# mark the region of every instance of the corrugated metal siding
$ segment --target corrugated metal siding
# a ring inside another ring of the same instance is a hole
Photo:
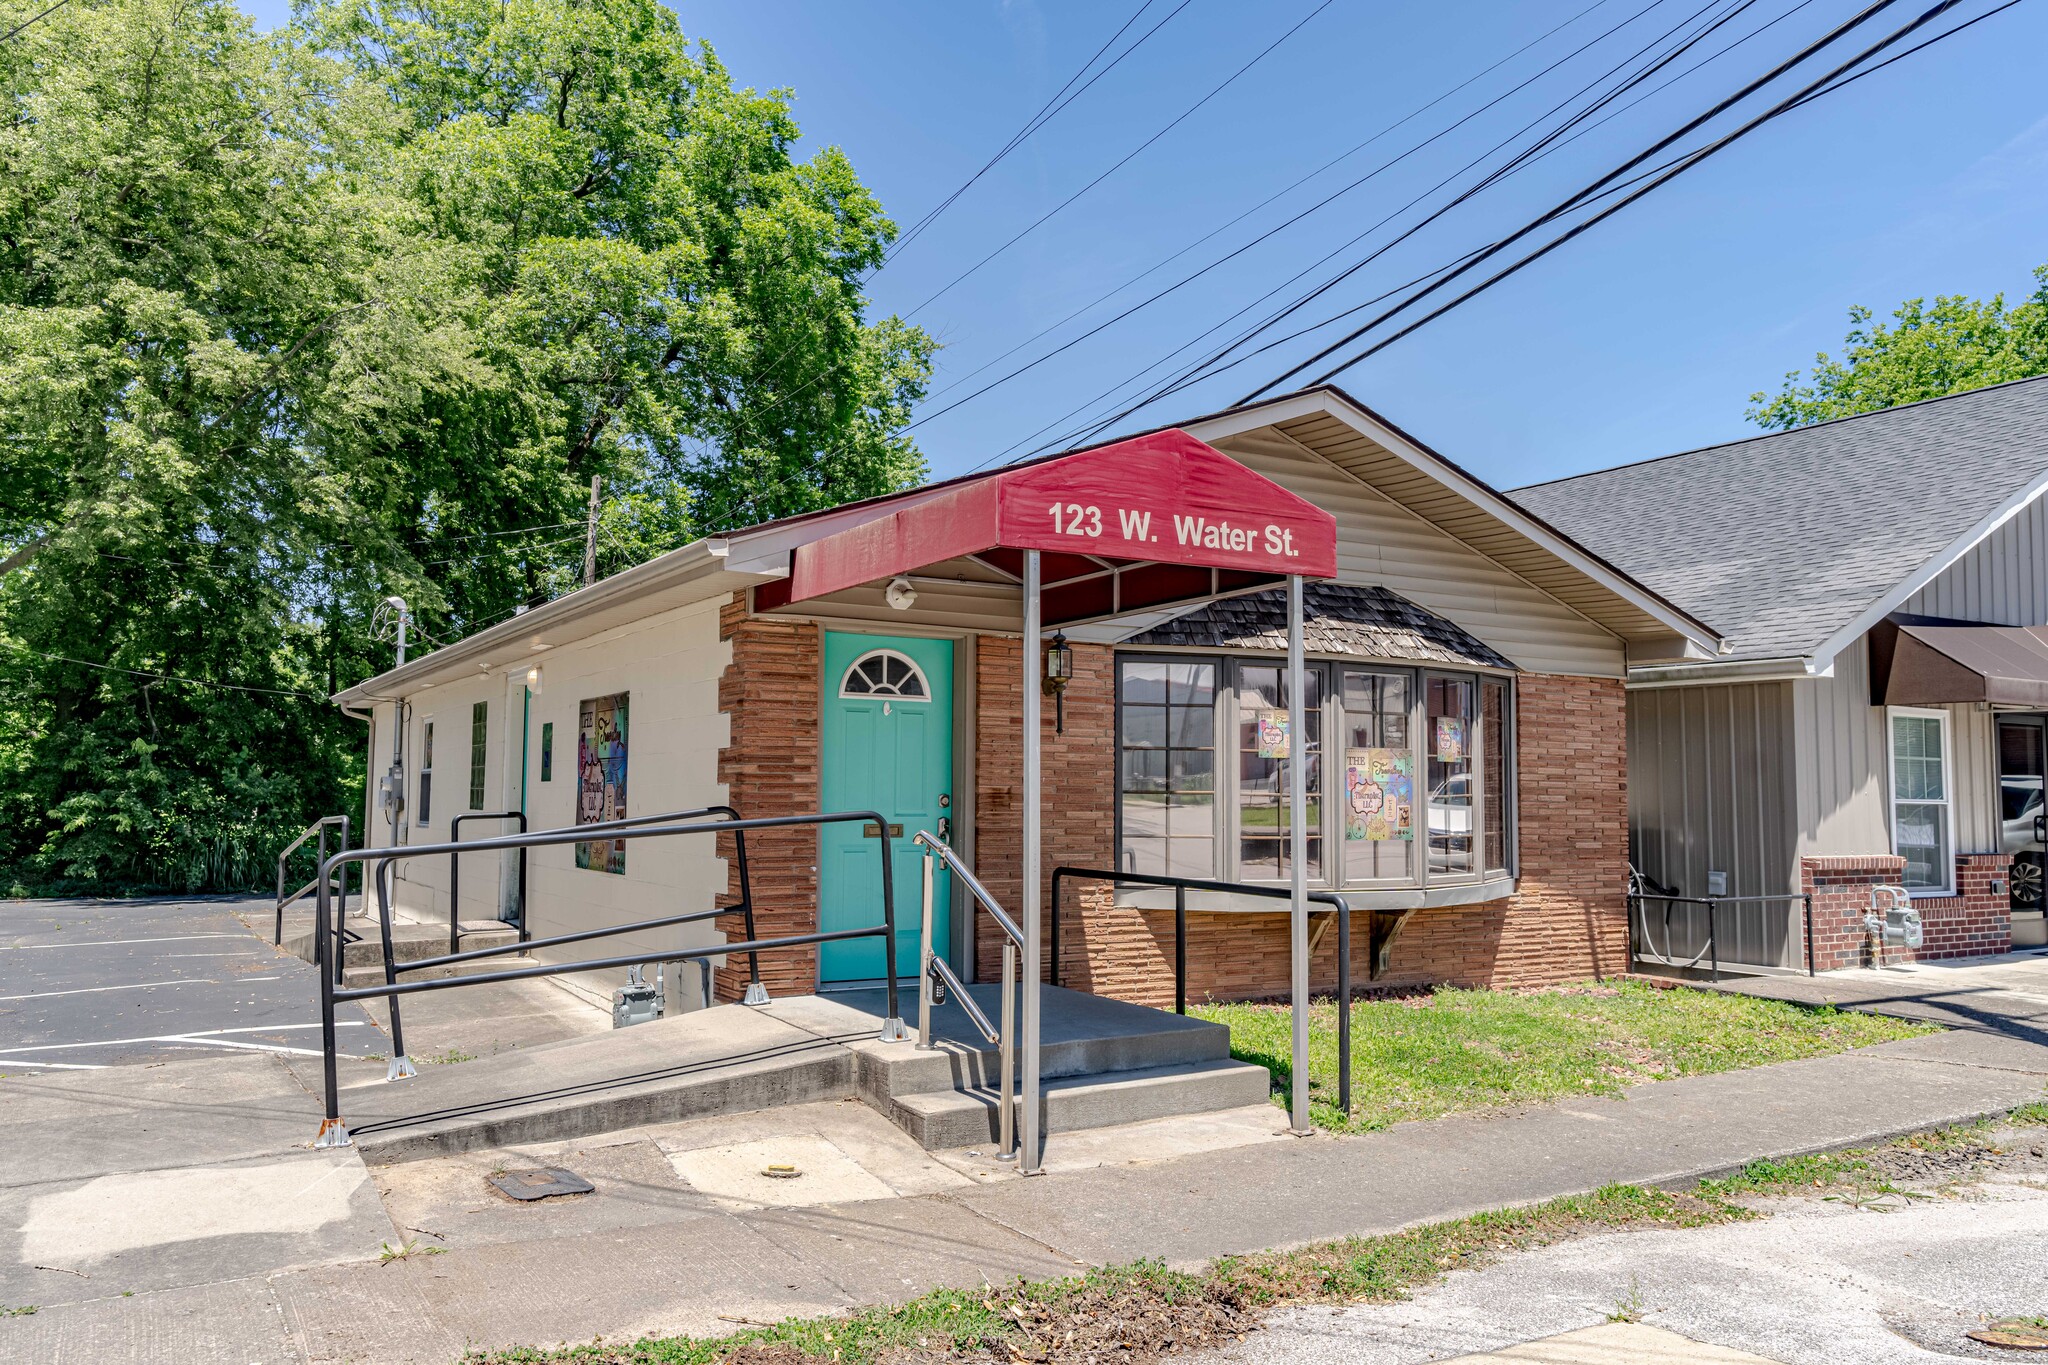
[[[1617,636],[1467,544],[1426,521],[1389,496],[1284,438],[1255,432],[1221,441],[1218,446],[1251,468],[1332,513],[1338,528],[1338,582],[1386,587],[1450,619],[1528,671],[1618,678],[1626,672],[1625,648]]]
[[[1871,703],[1866,641],[1860,640],[1836,658],[1833,676],[1793,682],[1799,754],[1798,793],[1799,853],[1818,856],[1864,854],[1891,850],[1887,737],[1884,709]],[[1950,714],[1953,843],[1958,853],[1994,850],[1999,835],[1993,716],[1970,703],[1945,708]]]
[[[2048,625],[2048,498],[2036,498],[1905,603],[1903,612],[2011,625]]]
[[[1792,683],[1753,683],[1632,691],[1628,707],[1631,859],[1639,871],[1687,896],[1705,895],[1709,869],[1728,873],[1728,895],[1786,895],[1797,889],[1792,814],[1794,784]],[[1802,942],[1788,906],[1726,906],[1717,916],[1718,948],[1722,961],[1793,966]],[[1687,957],[1705,945],[1703,911],[1680,907],[1670,916],[1670,951]],[[1664,906],[1651,905],[1653,948],[1664,950]]]

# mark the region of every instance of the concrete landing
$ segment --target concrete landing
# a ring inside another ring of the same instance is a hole
[[[757,1007],[728,1005],[453,1066],[434,1067],[402,1082],[353,1087],[345,1095],[344,1118],[368,1160],[390,1162],[527,1143],[564,1140],[637,1127],[837,1098],[861,1098],[930,1150],[988,1142],[998,1134],[998,1057],[954,1002],[935,1012],[933,1048],[880,1041],[884,993],[878,990],[785,998]],[[1266,1070],[1230,1060],[1226,1027],[1048,986],[1042,1024],[1043,1125],[1049,1134],[1263,1103],[1270,1089]],[[975,987],[977,1001],[994,1013],[995,987]],[[901,997],[914,1016],[914,994]]]

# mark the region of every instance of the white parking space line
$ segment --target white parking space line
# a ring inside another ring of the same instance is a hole
[[[0,1064],[41,1069],[70,1069],[74,1070],[95,1069],[112,1069],[102,1064],[73,1064],[40,1062],[7,1058],[0,1058]]]
[[[268,1033],[321,1028],[320,1023],[260,1026],[103,1040],[75,1043],[34,1045],[29,1047],[0,1050],[0,1062],[12,1061],[20,1054],[155,1042],[171,1042],[201,1044],[227,1034]],[[335,1028],[370,1027],[369,1022],[360,1020],[337,1020]],[[281,1049],[287,1051],[301,1051],[297,1049]]]
[[[200,934],[192,935],[105,941],[87,940],[65,943],[12,945],[0,947],[0,951],[20,951],[114,946],[149,943],[229,939],[247,939],[245,934]]]
[[[222,984],[216,979],[172,979],[168,980],[87,988],[77,988],[0,997],[0,1001],[13,1001],[39,999],[80,994],[199,984]]]

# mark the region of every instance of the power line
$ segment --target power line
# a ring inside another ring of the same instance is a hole
[[[1101,431],[1146,406],[1215,372],[1215,367],[1235,349],[1284,318],[1415,235],[1446,212],[1523,169],[1534,159],[1530,154],[1553,140],[1571,123],[1619,95],[1748,6],[1749,0],[1741,0],[1677,47],[1602,96],[1558,128],[1554,128],[1431,213],[1405,229],[1354,264],[1245,330],[1220,350],[1193,365],[1120,412],[1068,434],[1077,437]],[[1558,102],[1343,243],[1246,304],[1210,328],[1132,376],[1126,377],[1031,435],[1026,442],[1130,384],[1195,345],[1366,238],[1530,132],[1590,92],[1629,64],[1703,15],[1720,0],[1714,0],[1613,65]],[[1597,37],[1594,43],[1612,35],[1654,9],[1661,0],[1654,1]],[[1440,267],[1356,307],[1370,306],[1449,267]],[[1589,42],[1536,74],[1538,78],[1591,47]],[[1024,442],[1017,442],[994,458],[1000,458]],[[1329,324],[1327,319],[1306,330],[1313,331]],[[1232,368],[1237,362],[1232,362],[1222,368]],[[1531,83],[1525,80],[1516,90]]]
[[[1141,46],[1192,2],[1185,0],[1156,25],[1141,36],[1071,96],[1066,94],[1150,7],[1154,0],[1145,0],[1066,83],[992,156],[964,182],[918,221],[887,251],[883,265],[891,261],[984,175]],[[877,266],[867,277],[871,278],[884,266]]]
[[[1518,48],[1358,143],[1291,182],[1279,190],[1134,276],[962,376],[932,396],[937,398],[966,383],[987,369],[1062,327],[1225,231],[1350,158],[1395,130],[1499,68],[1611,0],[1595,0],[1591,4]],[[1475,111],[1469,118],[1491,107],[1497,100]]]
[[[67,4],[70,0],[56,0],[45,9],[0,36],[0,44],[9,41],[28,28]]]
[[[971,177],[929,212],[901,239],[885,251],[883,259],[859,278],[865,284],[889,265],[927,227],[985,173],[1043,127],[1187,8],[1193,0],[1181,0],[1180,4],[1140,36],[1071,95],[1061,98],[1150,6],[1153,0],[1143,0],[1137,11],[1111,37],[1017,133]],[[785,361],[803,346],[797,339],[765,365],[750,383],[763,386],[781,370]],[[755,417],[760,418],[843,367],[843,362],[835,362],[826,371],[772,402]],[[815,297],[807,307],[807,321],[816,321],[818,304]]]
[[[1431,137],[1418,144],[1408,149],[1407,151],[1378,167],[1373,171],[1355,181],[1349,186],[1347,186],[1346,191],[1341,191],[1340,194],[1356,187],[1380,172],[1390,165],[1394,164],[1424,147],[1425,147],[1474,118],[1492,108],[1503,100],[1510,97],[1514,94],[1525,88],[1532,83],[1553,71],[1559,66],[1583,53],[1592,46],[1605,39],[1621,29],[1626,27],[1654,9],[1664,0],[1649,0],[1642,8],[1637,10],[1624,20],[1604,31],[1588,42],[1581,45],[1565,55],[1565,56],[1554,61],[1531,76],[1518,83],[1502,94],[1482,105],[1477,109],[1471,112]],[[1509,60],[1534,46],[1561,29],[1569,26],[1569,24],[1607,3],[1607,0],[1596,0],[1596,2],[1564,22],[1549,30],[1538,38],[1520,49],[1490,66],[1477,73],[1441,95],[1422,106],[1409,115],[1400,120],[1386,129],[1363,142],[1353,149],[1353,152],[1361,149],[1379,137],[1413,118],[1417,115],[1438,103],[1443,99],[1470,85],[1475,81],[1502,65]],[[713,520],[721,519],[733,511],[740,506],[750,506],[758,509],[761,499],[770,494],[788,486],[793,482],[796,476],[787,476],[771,484],[765,489],[756,492],[748,497],[743,501],[729,502],[717,509],[713,516]],[[905,427],[905,431],[913,430],[917,427],[922,425],[926,422],[941,414],[938,413],[931,413],[920,417]],[[841,452],[847,447],[843,441],[842,443],[831,448],[823,452],[818,458],[822,459]],[[1249,69],[1250,65],[1254,64],[1266,54],[1262,52],[1258,58],[1254,58],[1252,63],[1247,63],[1246,67],[1240,69],[1237,75],[1243,74],[1243,71]],[[1289,30],[1289,34],[1285,34],[1266,50],[1268,52],[1272,51],[1272,46],[1277,46],[1279,42],[1285,41],[1286,37],[1291,35],[1293,30]],[[981,264],[986,264],[988,260],[993,259],[993,255],[999,253],[1002,248],[998,248],[998,253],[992,253],[973,269],[979,269]],[[1341,156],[1337,158],[1329,164],[1333,165],[1351,155],[1353,153],[1346,153],[1345,156]],[[1297,29],[1310,18],[1315,17],[1313,12],[1296,25]],[[1310,266],[1306,270],[1299,272],[1293,278],[1299,279],[1301,274],[1306,274],[1308,270],[1312,270],[1315,266]],[[1360,236],[1352,238],[1352,243],[1360,240],[1365,234],[1360,234]],[[1223,86],[1219,86],[1210,92],[1212,97],[1216,92],[1216,90],[1221,90]],[[1187,114],[1193,112],[1192,108],[1182,114],[1180,118],[1185,118]],[[906,316],[914,315],[917,309],[912,309]],[[825,378],[831,371],[827,370],[826,375],[821,375],[816,378]],[[1530,125],[1525,125],[1524,132],[1529,127],[1534,127],[1533,121]],[[784,400],[777,401],[786,401],[786,397],[794,397],[794,392],[790,395],[786,395]],[[1391,219],[1381,219],[1381,225],[1390,220]],[[1278,292],[1277,287],[1274,291],[1270,291],[1266,297],[1270,297],[1270,292]],[[1080,193],[1085,193],[1088,187],[1084,187]],[[1159,134],[1155,134],[1152,140],[1156,140]],[[958,406],[957,402],[956,404],[950,405],[948,410],[953,406]],[[1342,246],[1336,249],[1340,251],[1344,249]],[[1127,156],[1124,161],[1128,161],[1131,157]],[[1114,171],[1117,167],[1112,167],[1110,171]],[[1228,319],[1221,325],[1227,325]],[[1144,146],[1142,146],[1137,151],[1142,151]],[[1326,260],[1329,258],[1327,255],[1322,259]],[[1191,245],[1199,245],[1199,241]],[[920,309],[925,305],[919,304]],[[1236,79],[1235,75],[1229,79]],[[1227,85],[1230,81],[1227,81],[1223,84]],[[1057,208],[1052,212],[1059,212]],[[1240,219],[1246,215],[1239,215]],[[1256,300],[1254,304],[1248,306],[1256,306]],[[1327,198],[1324,203],[1330,202]],[[1368,229],[1368,233],[1373,230],[1375,229]],[[1330,255],[1336,254],[1334,250]],[[1136,155],[1135,150],[1131,155]],[[1071,197],[1067,202],[1072,202]],[[1284,283],[1280,288],[1285,288]],[[1319,171],[1311,174],[1319,174]],[[1026,232],[1031,231],[1027,227]],[[1247,212],[1257,211],[1254,209]],[[933,298],[939,297],[934,294]],[[1206,236],[1205,238],[1199,240],[1207,240]],[[1142,275],[1136,278],[1143,278]],[[1173,125],[1168,125],[1169,129]],[[1110,172],[1104,172],[1105,175]],[[1230,226],[1227,223],[1225,227]],[[1212,232],[1210,236],[1215,235]],[[1589,86],[1584,88],[1590,88],[1590,84]],[[1540,122],[1540,118],[1536,121]],[[1173,258],[1169,257],[1169,261]],[[816,382],[815,378],[812,382]],[[1044,221],[1044,218],[1039,221]],[[1165,264],[1165,261],[1160,264]],[[955,283],[959,282],[956,279]],[[952,287],[949,284],[948,288]],[[979,374],[979,371],[974,372]],[[984,388],[983,392],[987,391]]]
[[[1241,401],[1248,402],[1287,381],[1509,245],[1578,207],[1587,197],[1672,145],[1836,42],[1897,1],[1877,0],[1872,4],[1707,109],[1508,236],[1490,245],[1481,256],[1459,267],[1457,271],[1364,324],[1246,395]],[[1924,22],[1960,0],[1946,0],[1919,22]]]
[[[1506,267],[1459,296],[1354,355],[1317,378],[1316,383],[1325,382],[1500,282],[1712,156],[1758,127],[1826,93],[1845,87],[1867,71],[1830,86],[1837,78],[1960,4],[1962,0],[1942,0],[1924,13],[1758,117],[1687,156],[1676,165],[1616,203]],[[1941,33],[1892,60],[1900,58],[1950,37],[1978,21],[1973,20]],[[2011,0],[1977,19],[1986,18],[2018,2]]]
[[[1249,71],[1289,38],[1330,6],[1335,0],[1322,0],[1312,10],[1216,86],[1112,165],[910,310],[906,316],[914,315],[970,277],[1137,157]]]
[[[270,695],[298,697],[326,701],[324,694],[294,690],[222,683],[83,660],[36,650],[9,640],[0,640],[0,644],[19,652],[50,661],[59,662],[101,671],[179,683],[205,688]]]
[[[1615,32],[1638,19],[1662,2],[1662,0],[1652,0],[1649,4],[1626,19],[1559,59],[1493,99],[1473,110],[1460,119],[1450,124],[1424,140],[1413,145],[1394,157],[1382,162],[1371,170],[1353,180],[1341,188],[1263,232],[1231,251],[1213,260],[1208,264],[1178,280],[1174,283],[1156,292],[1145,299],[1081,334],[1065,342],[1024,365],[1010,371],[998,379],[968,395],[932,412],[921,414],[914,426],[934,419],[1010,380],[1016,378],[1048,360],[1087,340],[1128,317],[1173,293],[1181,288],[1240,255],[1256,247],[1277,234],[1302,221],[1367,183],[1377,176],[1449,134],[1473,119],[1486,112],[1566,62],[1586,51],[1590,47],[1610,36]],[[1347,158],[1394,127],[1399,127],[1398,123],[1378,134],[1332,161],[1303,179],[1311,178],[1329,166]],[[1280,195],[1274,195],[1230,222],[1234,223],[1263,207]],[[1475,76],[1431,103],[1435,103],[1467,85],[1479,78]],[[1513,56],[1542,40],[1539,38],[1526,45]],[[1488,72],[1511,58],[1505,58],[1487,69]],[[1368,233],[1389,220],[1383,218],[1380,224],[1376,224],[1374,229],[1368,229]],[[1352,242],[1358,241],[1359,237],[1353,237]],[[1554,28],[1549,33],[1558,31]],[[1289,191],[1283,190],[1281,195]],[[1226,228],[1232,224],[1224,224]],[[1207,236],[1200,240],[1208,240]],[[1298,180],[1295,185],[1303,182]],[[1405,117],[1401,122],[1407,122]],[[1214,236],[1214,231],[1208,236]],[[1582,14],[1590,11],[1581,11]],[[1544,37],[1550,36],[1547,32]],[[1149,269],[1146,274],[1152,273]],[[1295,187],[1291,185],[1288,190]]]

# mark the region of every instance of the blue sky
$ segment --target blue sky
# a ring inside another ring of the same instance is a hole
[[[2038,55],[2048,48],[2048,5],[2022,5],[1764,128],[1495,289],[1347,373],[1337,381],[1420,438],[1499,486],[1515,485],[1753,433],[1742,414],[1750,394],[1839,344],[1852,303],[1887,311],[1914,294],[2027,292],[2031,267],[2048,261],[2048,113]],[[927,414],[1237,245],[1640,11],[1646,0],[1437,3],[1333,2],[1227,89],[1090,192],[966,280],[931,298],[981,257],[1137,146],[1310,12],[1320,0],[1196,0],[971,189],[870,284],[876,313],[906,313],[945,343]],[[910,224],[972,174],[1136,10],[1138,2],[705,0],[675,5],[687,35],[711,43],[742,85],[791,87],[807,147],[839,144],[899,223]],[[1055,419],[1186,342],[1390,212],[1700,8],[1694,0],[1664,0],[1591,49],[1293,228],[1087,342],[916,430],[936,476],[954,474],[1019,448]],[[1590,180],[1861,6],[1848,0],[1756,0],[1678,67],[1783,14],[1777,25],[1456,210],[1300,315],[1311,321],[1460,255]],[[1091,312],[946,393],[948,386],[1568,19],[1556,34]],[[1226,406],[1306,352],[1307,341],[1272,352],[1138,414],[1134,425],[1156,425]],[[1867,27],[1872,38],[1926,7],[1907,0]],[[1154,0],[1125,42],[1170,13],[1179,0]]]

